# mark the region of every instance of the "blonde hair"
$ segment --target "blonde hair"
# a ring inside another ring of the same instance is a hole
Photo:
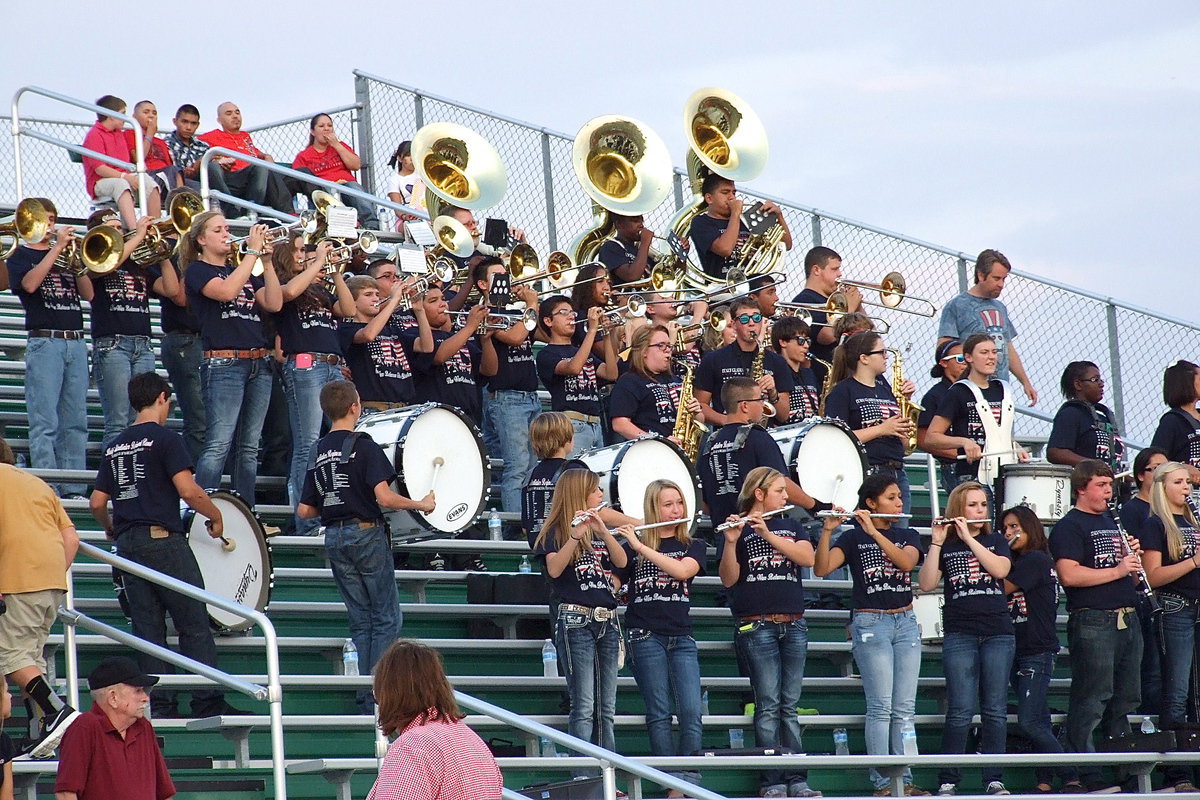
[[[572,422],[565,413],[552,411],[538,414],[530,424],[530,441],[535,454],[540,459],[546,459],[551,458],[564,447],[574,439],[574,430]]]
[[[985,499],[989,497],[982,484],[976,481],[968,481],[959,484],[951,492],[948,498],[945,513],[946,518],[954,518],[964,516],[966,505],[966,494],[972,490],[983,492]],[[948,525],[947,530],[947,543],[958,538],[957,525]],[[986,519],[982,521],[981,533],[989,533],[991,529],[991,521]]]
[[[675,482],[665,479],[655,479],[647,485],[644,497],[644,519],[647,524],[663,522],[659,509],[660,499],[664,491],[675,490],[684,502],[684,517],[674,529],[674,537],[685,549],[691,542],[688,522],[690,511],[686,506],[686,498],[682,490]],[[655,551],[659,551],[662,538],[662,532],[668,528],[652,528],[640,532],[640,538],[643,543]],[[644,559],[643,555],[638,559]]]
[[[201,260],[203,253],[197,239],[203,234],[208,222],[217,217],[224,217],[220,211],[205,211],[195,216],[189,229],[183,236],[179,244],[180,253],[179,264],[180,271],[184,272],[190,263]]]
[[[554,530],[556,550],[564,547],[572,533],[571,521],[575,514],[588,509],[588,497],[599,485],[599,476],[590,470],[577,468],[565,470],[559,477],[555,486],[550,507],[544,524],[534,544],[535,548],[541,547],[546,543],[549,531]],[[583,535],[583,548],[575,550],[572,561],[578,560],[581,553],[592,549],[592,532],[590,528]]]
[[[737,503],[738,513],[743,514],[749,513],[755,502],[759,501],[756,494],[758,490],[766,491],[778,478],[785,477],[779,471],[769,467],[757,467],[748,474],[739,493]]]
[[[1167,501],[1164,484],[1169,475],[1174,472],[1187,469],[1187,465],[1169,460],[1154,469],[1150,493],[1150,505],[1153,514],[1158,517],[1164,528],[1168,553],[1173,561],[1181,560],[1184,545],[1183,534]],[[1190,503],[1185,502],[1183,516],[1195,527],[1200,527],[1194,510]]]

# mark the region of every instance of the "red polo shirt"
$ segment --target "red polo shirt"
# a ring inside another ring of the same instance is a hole
[[[80,800],[165,800],[175,795],[176,791],[157,743],[151,722],[140,718],[121,736],[101,709],[94,703],[89,712],[82,714],[67,730],[59,747],[59,762],[55,792],[74,792]]]
[[[130,159],[124,133],[121,129],[111,130],[104,127],[102,123],[96,122],[83,139],[83,146],[88,149],[123,161]],[[82,158],[85,174],[86,189],[90,197],[94,197],[95,186],[100,178],[96,171],[99,165],[113,166],[85,154]]]
[[[263,153],[253,144],[251,134],[245,131],[229,132],[222,129],[215,129],[197,136],[203,141],[214,147],[223,147],[257,157],[262,157]],[[248,162],[236,160],[231,171],[237,172],[249,166]]]
[[[355,180],[355,176],[345,165],[338,151],[331,146],[326,148],[323,152],[310,145],[299,153],[292,164],[293,168],[308,168],[316,177],[333,182],[349,182]],[[350,153],[354,152],[346,143],[340,142]]]
[[[173,164],[172,157],[165,141],[157,137],[153,137],[150,142],[145,144],[144,153],[146,170],[151,171],[159,170]],[[132,128],[126,128],[123,132],[129,149],[128,160],[136,164],[136,137],[141,134],[140,128],[136,133]]]

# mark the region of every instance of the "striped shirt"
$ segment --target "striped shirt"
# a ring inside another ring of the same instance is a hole
[[[494,758],[484,742],[462,721],[447,722],[431,718],[437,713],[432,708],[409,724],[391,745],[367,800],[499,800],[502,790],[502,779]]]

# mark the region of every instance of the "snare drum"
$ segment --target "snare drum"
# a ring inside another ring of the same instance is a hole
[[[432,513],[384,510],[394,544],[453,535],[469,527],[484,508],[491,479],[490,467],[481,434],[472,421],[452,406],[429,403],[373,414],[360,421],[356,430],[367,434],[382,447],[397,473],[396,492],[418,501],[433,488],[437,505]],[[435,467],[435,458],[442,458],[440,469]],[[433,483],[435,468],[437,472],[437,483]]]
[[[599,475],[605,501],[626,515],[639,518],[643,516],[645,489],[655,479],[669,479],[681,488],[688,513],[694,516],[698,514],[700,492],[698,478],[691,462],[680,447],[668,439],[655,436],[648,436],[606,447],[585,451],[577,457],[591,470]]]
[[[943,611],[944,605],[944,595],[940,593],[926,594],[914,595],[913,606],[918,625],[921,641],[941,641],[944,637]]]
[[[829,418],[814,418],[801,422],[768,430],[781,451],[793,479],[813,498],[846,509],[853,509],[857,505],[858,493],[868,469],[868,461],[865,449],[847,425],[840,420]]]
[[[205,589],[226,599],[262,612],[266,612],[273,583],[273,575],[270,549],[262,525],[248,505],[235,493],[222,490],[209,491],[211,500],[221,513],[225,538],[236,545],[234,550],[226,551],[222,540],[211,538],[206,527],[207,518],[193,512],[187,525],[190,545],[203,577]],[[224,632],[240,632],[250,629],[255,623],[209,604],[206,611],[214,628]]]
[[[997,499],[997,513],[1006,508],[1018,505],[1025,505],[1031,508],[1044,525],[1052,525],[1063,517],[1073,504],[1070,476],[1072,467],[1044,462],[1030,463],[1004,465],[994,488]]]

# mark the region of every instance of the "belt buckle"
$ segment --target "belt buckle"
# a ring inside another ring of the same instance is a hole
[[[611,620],[615,612],[611,609],[600,607],[596,607],[593,611],[593,618],[597,621],[605,622]]]

